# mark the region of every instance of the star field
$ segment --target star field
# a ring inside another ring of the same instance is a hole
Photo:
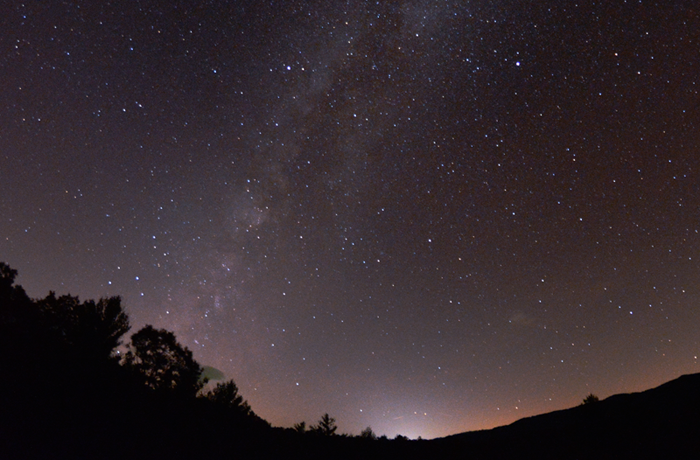
[[[369,424],[377,434],[435,437],[509,423],[519,418],[576,405],[591,391],[601,397],[644,389],[699,369],[700,193],[700,22],[695,2],[454,2],[450,1],[364,2],[141,1],[128,4],[80,1],[2,5],[0,76],[0,259],[19,271],[18,282],[35,298],[54,291],[91,298],[120,294],[136,331],[146,323],[172,330],[200,363],[216,367],[234,379],[255,412],[276,426],[315,422],[325,411],[337,419],[341,431],[357,434]]]

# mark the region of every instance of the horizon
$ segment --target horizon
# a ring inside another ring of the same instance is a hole
[[[387,433],[378,431],[371,425],[357,428],[356,432],[351,429],[342,429],[347,426],[343,421],[342,414],[331,414],[336,420],[340,429],[338,433],[356,435],[363,429],[370,426],[378,436],[384,435],[391,439],[399,435],[405,436],[409,439],[434,439],[474,431],[487,430],[508,425],[522,419],[557,411],[569,409],[578,406],[588,393],[578,396],[573,396],[570,404],[559,407],[553,407],[547,410],[538,412],[512,412],[488,425],[481,425],[463,430],[438,434],[434,436],[427,435],[421,432],[412,432],[410,428],[406,430]],[[667,379],[647,385],[641,383],[630,389],[621,389],[609,394],[602,394],[591,391],[603,401],[611,396],[622,394],[631,394],[646,391],[685,375],[690,375],[696,372],[691,372],[677,375]],[[294,420],[287,424],[276,423],[269,419],[252,404],[252,409],[275,427],[284,428],[291,428],[295,423],[303,421],[310,425],[315,423],[320,416],[311,420],[304,420],[292,417],[287,420]],[[18,273],[15,285],[21,285],[32,299],[40,299],[48,295],[49,291],[42,295],[38,295],[22,283],[22,274]],[[59,296],[65,294],[77,296],[83,300],[97,300],[108,295],[87,297],[75,292],[60,292],[50,289]],[[130,331],[125,335],[124,342],[120,349],[124,348],[133,334],[147,324],[136,325],[132,322]],[[223,377],[210,381],[209,386],[213,386],[218,382],[233,378],[239,384],[235,377],[224,374]],[[421,420],[421,413],[408,414],[408,418]],[[210,366],[209,364],[200,361],[201,366]],[[125,311],[129,313],[128,305],[124,305]],[[196,348],[192,349],[197,360]],[[161,328],[161,325],[153,324],[157,328]],[[410,424],[404,424],[403,427],[410,427]],[[120,295],[113,293],[109,295]],[[246,399],[246,394],[242,393]]]

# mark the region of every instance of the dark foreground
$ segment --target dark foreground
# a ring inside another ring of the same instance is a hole
[[[62,458],[109,459],[146,458],[153,459],[232,458],[271,459],[275,458],[342,459],[400,458],[521,459],[700,459],[700,374],[687,375],[643,393],[616,395],[596,403],[524,419],[507,426],[485,431],[466,433],[429,441],[376,440],[337,436],[328,437],[282,429],[238,419],[199,400],[182,402],[135,388],[125,391],[130,382],[119,381],[118,373],[104,370],[102,388],[83,386],[66,388],[62,382],[51,388],[16,379],[12,393],[7,391],[7,382],[3,385],[2,400],[0,458]],[[2,379],[14,378],[5,374]]]

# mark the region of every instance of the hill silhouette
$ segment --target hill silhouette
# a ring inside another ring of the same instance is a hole
[[[509,425],[488,430],[463,433],[432,441],[433,453],[443,458],[456,458],[466,456],[477,459],[525,458],[550,459],[627,459],[700,458],[700,373],[682,376],[655,388],[637,393],[615,395],[593,403],[522,419]]]

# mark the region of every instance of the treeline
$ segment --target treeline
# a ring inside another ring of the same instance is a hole
[[[125,356],[120,359],[116,349],[122,343],[124,335],[130,330],[130,322],[118,296],[80,302],[78,297],[67,295],[57,297],[53,291],[44,299],[30,300],[22,287],[13,285],[17,272],[0,261],[0,310],[3,341],[10,353],[11,368],[40,372],[38,376],[59,363],[89,381],[102,371],[115,370],[119,364],[124,378],[152,390],[176,398],[202,397],[238,415],[257,418],[246,401],[238,393],[238,389],[233,380],[218,384],[211,391],[200,393],[208,379],[202,377],[203,367],[193,359],[192,351],[178,343],[173,332],[147,325],[131,336]],[[75,366],[88,371],[88,375],[83,375]]]
[[[130,329],[130,322],[119,297],[83,301],[71,295],[56,296],[54,292],[42,299],[30,299],[22,287],[14,284],[17,272],[0,262],[0,402],[2,409],[0,430],[4,433],[2,446],[14,457],[55,458],[56,454],[64,454],[68,457],[92,452],[102,459],[106,447],[111,458],[118,452],[140,456],[146,453],[140,449],[154,444],[144,437],[171,439],[179,429],[191,425],[187,417],[206,418],[231,426],[253,431],[268,428],[269,424],[256,415],[240,394],[233,380],[218,384],[208,392],[201,391],[207,380],[201,377],[203,368],[193,358],[191,351],[179,343],[172,332],[147,325],[132,335],[123,358],[116,352]],[[164,445],[151,454],[166,457],[170,454],[180,454],[184,451]],[[179,433],[186,438],[194,433]]]
[[[289,429],[274,428],[255,414],[231,379],[205,392],[201,365],[194,360],[190,350],[178,343],[172,332],[147,325],[132,335],[127,343],[125,338],[130,329],[130,322],[119,297],[83,301],[71,295],[56,296],[53,292],[43,299],[30,299],[22,287],[15,284],[17,272],[0,261],[0,434],[0,458],[190,458],[213,455],[242,458],[281,458],[294,454],[309,458],[373,458],[401,452],[407,438],[398,436],[396,441],[378,438],[369,427],[358,436],[338,435],[334,419],[325,413],[316,425],[308,427],[302,422]],[[117,348],[123,345],[126,353],[117,354]]]

